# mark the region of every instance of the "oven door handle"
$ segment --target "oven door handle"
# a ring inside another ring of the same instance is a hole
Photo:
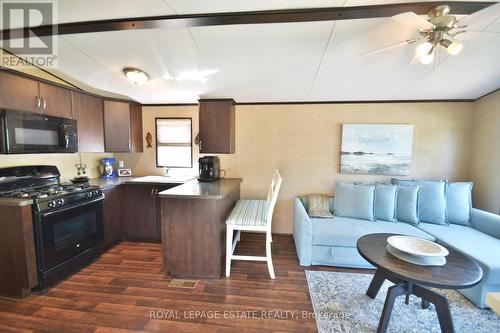
[[[67,211],[67,210],[81,207],[92,204],[96,203],[103,200],[104,198],[104,196],[103,196],[90,201],[89,201],[79,204],[66,207],[62,209],[41,214],[41,216],[42,218],[51,216],[52,215]]]

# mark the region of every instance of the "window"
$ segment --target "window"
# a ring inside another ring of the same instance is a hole
[[[156,153],[157,167],[192,168],[192,122],[191,118],[156,118]]]

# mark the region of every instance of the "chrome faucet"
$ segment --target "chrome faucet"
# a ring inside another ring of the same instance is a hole
[[[169,172],[170,169],[169,168],[165,168],[165,177],[170,177]]]

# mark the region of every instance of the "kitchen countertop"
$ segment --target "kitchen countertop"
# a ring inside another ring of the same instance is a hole
[[[0,198],[0,206],[24,206],[33,204],[33,199],[19,198]]]
[[[116,177],[110,179],[102,178],[98,178],[90,179],[89,183],[95,186],[99,186],[103,190],[105,190],[113,188],[123,184],[151,185],[159,184],[163,185],[168,184],[184,184],[186,181],[178,181],[174,179],[171,181],[154,182],[146,181],[145,182],[139,181],[135,181],[133,180],[142,177]],[[0,206],[22,206],[29,205],[33,204],[33,200],[24,198],[0,198]],[[193,175],[193,179],[196,177]],[[193,180],[188,181],[189,182]]]
[[[91,179],[89,184],[99,186],[103,190],[113,188],[123,184],[151,185],[158,184],[162,185],[169,184],[183,184],[187,181],[181,181],[173,179],[171,180],[158,182],[150,181],[137,181],[137,179],[143,177],[116,177],[111,179],[101,178]],[[194,176],[191,178],[193,179],[196,177]]]
[[[161,192],[157,195],[162,199],[167,198],[212,199],[221,199],[225,197],[229,194],[242,182],[242,178],[226,178],[211,182],[200,182],[196,179],[191,180],[183,184]]]

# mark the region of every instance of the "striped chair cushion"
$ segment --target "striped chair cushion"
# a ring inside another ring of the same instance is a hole
[[[266,218],[267,210],[267,200],[239,200],[233,209],[231,213],[226,222],[226,224],[232,225],[245,226],[258,226],[265,227],[267,224]]]

